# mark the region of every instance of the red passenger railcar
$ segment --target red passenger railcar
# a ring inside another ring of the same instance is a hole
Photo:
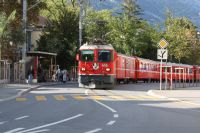
[[[136,70],[135,72],[136,66],[136,58],[134,57],[127,56],[122,54],[118,54],[117,56],[116,65],[116,79],[118,82],[122,81],[126,83],[128,83],[130,81],[135,81],[136,79]]]
[[[136,78],[137,80],[150,81],[154,81],[159,80],[159,76],[160,76],[159,72],[160,70],[160,66],[159,62],[154,61],[150,60],[137,57],[136,60],[136,76],[137,74]]]
[[[135,81],[139,80],[148,81],[160,81],[160,63],[156,61],[141,58],[132,56],[132,57],[122,54],[118,54],[110,44],[109,45],[99,40],[91,43],[82,45],[79,50],[79,54],[77,55],[77,59],[79,62],[78,69],[79,77],[78,81],[80,87],[96,88],[113,88],[116,82],[122,81],[126,83],[130,81]],[[162,68],[162,81],[166,78],[171,81],[176,80],[187,82],[198,81],[200,80],[200,66],[195,66],[182,64],[172,63],[163,63]]]
[[[193,66],[194,72],[194,81],[199,82],[200,80],[200,66]]]

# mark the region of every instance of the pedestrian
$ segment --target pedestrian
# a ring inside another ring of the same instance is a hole
[[[28,71],[28,84],[31,84],[33,79],[33,74],[34,74],[32,66],[31,66],[29,70]]]
[[[62,75],[63,73],[63,78],[62,76],[63,80],[62,78],[63,83],[65,83],[67,79],[66,70],[63,70]]]
[[[58,83],[60,81],[61,73],[60,69],[58,68],[56,72],[57,79]]]

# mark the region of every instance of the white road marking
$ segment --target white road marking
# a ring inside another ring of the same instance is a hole
[[[49,127],[55,125],[66,122],[67,121],[78,118],[79,117],[83,116],[83,114],[78,114],[78,115],[68,118],[55,122],[51,123],[36,127],[22,131],[18,132],[15,133],[26,133],[31,131],[36,130],[43,128]]]
[[[25,129],[23,128],[17,128],[9,131],[3,132],[6,133],[14,133],[18,131]]]
[[[14,119],[16,120],[20,120],[28,117],[30,116],[24,116],[20,117]]]
[[[1,123],[0,121],[0,125],[2,125],[8,121],[2,121]]]
[[[105,125],[109,125],[109,126],[114,124],[116,121],[111,121],[109,122]]]
[[[26,133],[38,133],[50,131],[50,129],[42,129],[44,130],[40,130],[29,132]]]
[[[115,115],[112,117],[117,118],[120,116],[118,114],[113,114]]]
[[[200,113],[200,111],[198,110],[189,109],[191,110],[191,111]]]
[[[102,130],[101,128],[98,128],[90,131],[84,132],[87,133],[95,133]]]
[[[94,101],[104,107],[111,111],[111,112],[116,113],[117,111],[106,105],[99,101],[93,99],[93,101]],[[85,95],[89,95],[88,94],[89,89],[88,88],[85,92]]]
[[[92,100],[99,104],[111,111],[111,112],[116,113],[117,111],[106,105],[101,102],[100,102],[96,100]]]

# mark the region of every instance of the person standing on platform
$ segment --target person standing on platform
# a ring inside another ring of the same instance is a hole
[[[61,70],[58,68],[56,72],[57,80],[59,83],[61,75]]]
[[[63,74],[62,78],[64,78],[62,80],[64,84],[67,80],[66,70],[63,70],[62,74]]]
[[[28,84],[31,84],[33,79],[33,76],[34,72],[32,67],[32,65],[28,71]]]

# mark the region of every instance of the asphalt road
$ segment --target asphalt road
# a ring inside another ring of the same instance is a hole
[[[77,84],[69,84],[40,88],[31,92],[24,96],[10,101],[0,102],[0,133],[97,133],[95,132],[102,133],[199,133],[200,131],[199,125],[200,121],[200,108],[175,101],[168,101],[147,95],[147,91],[150,89],[158,88],[159,84],[144,84],[140,83],[138,84],[130,84],[118,85],[114,90],[91,90],[79,88]]]

